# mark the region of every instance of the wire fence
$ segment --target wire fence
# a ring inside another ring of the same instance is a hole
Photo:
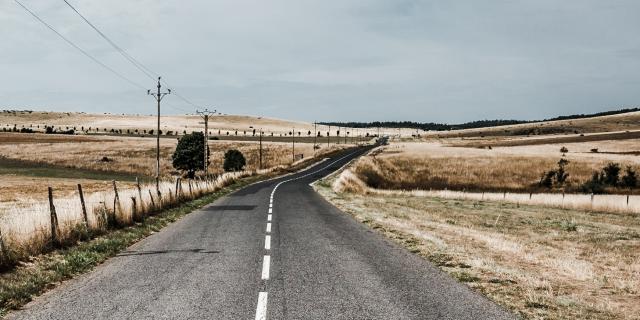
[[[14,263],[31,255],[40,253],[52,248],[87,237],[98,234],[110,228],[116,228],[130,225],[165,208],[198,198],[221,189],[238,179],[259,173],[265,173],[275,169],[268,170],[228,172],[211,179],[191,179],[185,180],[178,178],[174,181],[161,181],[156,189],[156,184],[137,184],[132,188],[119,189],[116,181],[112,182],[113,189],[83,194],[80,184],[72,196],[56,197],[55,190],[49,187],[49,201],[32,200],[6,208],[0,220],[0,266]]]

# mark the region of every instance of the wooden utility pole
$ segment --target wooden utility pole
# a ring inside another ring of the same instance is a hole
[[[155,93],[151,92],[151,90],[147,90],[147,94],[153,96],[157,102],[157,129],[156,136],[157,140],[156,161],[156,178],[155,176],[156,184],[156,190],[158,194],[160,193],[159,188],[160,166],[160,103],[164,96],[171,93],[171,89],[168,89],[167,92],[161,92],[161,82],[160,84],[161,77],[158,77],[157,88],[157,92]]]
[[[317,124],[314,120],[314,142],[313,146],[314,154],[314,156],[316,151],[317,137],[318,134],[317,129]]]
[[[262,128],[260,128],[259,135],[259,169],[262,169],[263,167],[263,155],[262,142],[262,138],[263,132]]]
[[[202,110],[204,111],[197,111],[197,113],[203,117],[204,121],[205,128],[204,137],[204,165],[203,169],[206,177],[208,174],[208,159],[209,153],[208,140],[208,124],[209,116],[216,113],[217,111],[218,110],[210,111],[207,109]]]
[[[292,162],[295,162],[295,128],[293,128],[292,131]]]

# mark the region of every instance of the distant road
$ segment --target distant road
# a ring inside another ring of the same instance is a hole
[[[111,259],[92,272],[67,282],[33,301],[22,310],[8,315],[9,319],[350,319],[510,319],[515,317],[451,278],[423,259],[392,243],[331,205],[313,191],[308,184],[332,172],[367,150],[362,148],[355,151],[351,150],[295,175],[251,185],[190,214]]]

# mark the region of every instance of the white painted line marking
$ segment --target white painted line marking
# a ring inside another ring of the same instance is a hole
[[[272,210],[273,205],[271,202],[269,205],[270,210],[271,208]]]
[[[272,214],[270,213],[272,213],[272,208],[269,208],[268,213]]]
[[[272,221],[272,215],[270,214],[268,214],[267,221]]]
[[[271,233],[271,223],[267,223],[266,230],[267,233]]]
[[[265,248],[266,250],[270,250],[271,246],[270,245],[271,241],[271,237],[270,235],[266,235],[265,238]]]
[[[266,320],[267,316],[267,309],[268,293],[266,292],[259,292],[258,300],[257,304],[256,315],[255,320]]]
[[[269,255],[265,255],[263,261],[262,276],[262,280],[267,280],[269,279],[270,261],[270,257]]]

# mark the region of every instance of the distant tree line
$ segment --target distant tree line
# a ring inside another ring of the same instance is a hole
[[[363,122],[322,122],[319,124],[334,126],[340,126],[356,128],[375,128],[379,127],[394,128],[409,128],[425,130],[444,131],[449,130],[466,129],[481,128],[537,122],[547,121],[568,120],[588,118],[626,113],[640,111],[640,108],[625,108],[623,109],[587,114],[577,114],[557,117],[540,120],[502,120],[498,119],[494,120],[480,120],[468,122],[460,124],[453,124],[433,123],[431,122],[425,123],[410,121],[385,121]]]

